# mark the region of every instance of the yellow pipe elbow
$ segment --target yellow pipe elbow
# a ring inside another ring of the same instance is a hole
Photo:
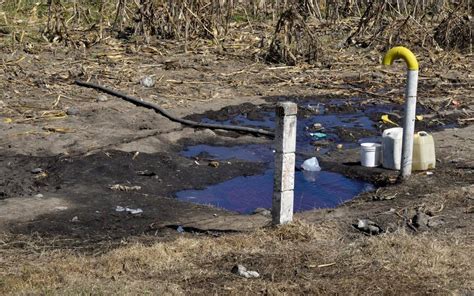
[[[417,60],[415,56],[410,50],[406,48],[401,46],[397,46],[390,49],[385,55],[382,63],[385,65],[392,65],[394,60],[402,58],[406,63],[409,70],[418,70],[419,66]]]

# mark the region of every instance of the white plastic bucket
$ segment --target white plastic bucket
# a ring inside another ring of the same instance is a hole
[[[380,165],[381,148],[381,144],[375,143],[362,143],[361,146],[360,154],[361,158],[361,165],[365,167],[375,167]]]

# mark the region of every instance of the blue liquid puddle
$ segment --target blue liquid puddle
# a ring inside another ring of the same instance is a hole
[[[248,176],[242,176],[208,187],[203,190],[185,190],[177,193],[176,197],[181,200],[223,208],[245,214],[252,213],[257,207],[270,208],[271,204],[273,188],[273,148],[269,145],[260,145],[224,146],[197,145],[188,147],[181,154],[189,158],[203,155],[219,161],[238,159],[247,161],[268,163],[270,168],[262,175]],[[340,174],[324,171],[323,167],[323,171],[317,172],[295,171],[295,180],[294,211],[298,212],[318,208],[327,208],[334,207],[352,198],[360,193],[373,190],[373,185],[367,182],[351,179]],[[301,165],[304,159],[297,157],[297,168]]]
[[[176,197],[181,200],[223,208],[245,214],[251,213],[257,208],[271,208],[273,185],[273,148],[269,145],[245,145],[226,147],[227,146],[195,145],[186,148],[181,154],[189,158],[199,157],[204,159],[225,160],[235,159],[253,162],[267,163],[269,168],[262,175],[248,176],[242,176],[214,185],[210,186],[203,190],[187,190],[176,193]],[[367,116],[372,112],[390,112],[393,107],[388,105],[378,106],[367,106],[364,112],[333,114],[325,114],[324,104],[305,106],[318,111],[310,117],[298,119],[297,128],[297,152],[315,152],[312,143],[316,139],[310,135],[308,128],[319,122],[324,128],[321,132],[327,134],[323,140],[335,143],[343,143],[346,148],[355,147],[364,142],[378,140],[376,124]],[[320,172],[295,171],[294,211],[299,212],[319,208],[331,208],[349,200],[360,193],[373,190],[374,186],[367,182],[351,179],[337,173],[324,171],[324,166]],[[236,124],[244,126],[274,129],[274,112],[262,112],[262,118],[258,120],[250,120],[243,113],[225,121],[216,121],[206,118],[201,121],[209,123]],[[344,142],[338,138],[337,127],[362,129],[373,132],[374,136],[360,139],[353,142]],[[305,160],[297,157],[297,168]]]
[[[206,205],[211,205],[245,214],[250,214],[257,208],[271,208],[273,187],[273,169],[269,169],[263,175],[249,176],[241,176],[207,188],[203,190],[187,190],[176,193],[178,199]],[[327,208],[334,207],[346,201],[351,199],[356,195],[362,192],[373,190],[373,186],[369,183],[349,179],[339,174],[330,172],[318,172],[314,173],[297,171],[295,175],[294,211],[299,212],[319,208]]]

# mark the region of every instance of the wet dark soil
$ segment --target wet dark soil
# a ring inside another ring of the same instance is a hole
[[[143,233],[150,230],[150,225],[168,223],[178,224],[184,216],[197,217],[203,214],[224,213],[219,209],[210,210],[208,207],[179,202],[171,197],[173,192],[187,189],[204,188],[208,185],[225,181],[239,176],[263,173],[263,165],[238,160],[222,162],[211,166],[208,161],[202,160],[198,162],[182,157],[173,153],[137,154],[118,151],[105,151],[93,155],[77,157],[62,156],[43,158],[39,157],[17,156],[6,157],[0,160],[0,174],[10,176],[2,187],[4,198],[23,196],[40,193],[47,197],[60,197],[68,200],[73,205],[59,212],[46,214],[31,222],[12,225],[15,232],[26,233],[38,232],[49,236],[60,235],[71,235],[81,237],[88,237],[96,235],[108,235],[116,237]],[[117,206],[143,210],[142,214],[135,215],[116,211]],[[36,168],[41,168],[42,174],[34,174],[30,171]],[[114,190],[110,187],[118,184],[123,186],[121,190]]]

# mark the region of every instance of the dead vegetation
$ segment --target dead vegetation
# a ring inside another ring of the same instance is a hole
[[[112,36],[147,44],[155,40],[170,40],[181,43],[184,51],[193,50],[206,40],[222,50],[228,51],[228,41],[251,36],[250,48],[258,52],[258,56],[270,62],[293,64],[298,63],[313,63],[323,56],[325,47],[338,48],[352,46],[385,49],[390,46],[403,44],[423,49],[441,47],[448,50],[455,49],[472,52],[472,7],[467,0],[452,3],[448,1],[415,1],[393,0],[376,1],[348,0],[342,1],[314,0],[270,1],[195,0],[171,1],[149,0],[131,1],[119,0],[115,1],[107,0],[98,1],[82,0],[70,1],[52,0],[35,2],[31,1],[7,0],[0,11],[0,32],[11,37],[11,46],[19,45],[24,46],[40,36],[48,42],[65,44],[77,47],[90,47]],[[335,41],[334,30],[340,31]]]
[[[90,294],[124,295],[131,294],[164,294],[175,295],[206,294],[219,291],[233,295],[260,292],[267,294],[306,294],[319,295],[336,294],[342,291],[358,291],[368,295],[389,291],[394,295],[409,293],[439,295],[455,292],[462,293],[474,288],[472,269],[472,245],[453,233],[441,239],[430,234],[410,235],[402,230],[376,237],[360,237],[348,240],[345,229],[336,224],[328,223],[316,226],[298,222],[278,229],[260,230],[250,234],[225,235],[219,238],[194,237],[186,235],[171,242],[146,244],[122,242],[122,246],[96,255],[81,255],[72,251],[43,249],[28,241],[20,244],[4,240],[0,251],[4,262],[0,268],[1,279],[0,290],[3,294],[46,294],[57,295]],[[235,264],[242,264],[261,273],[261,278],[247,281],[229,272]]]

